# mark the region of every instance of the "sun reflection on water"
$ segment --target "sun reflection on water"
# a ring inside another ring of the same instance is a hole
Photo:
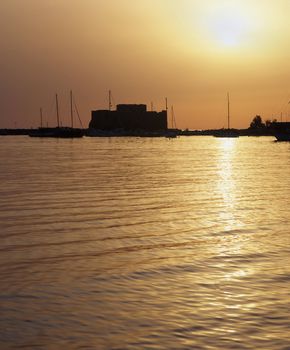
[[[224,231],[229,231],[235,229],[239,226],[239,222],[235,217],[233,213],[236,206],[236,196],[237,186],[236,181],[233,170],[233,161],[236,156],[237,140],[229,138],[218,139],[219,144],[218,161],[218,172],[217,189],[218,195],[221,199],[221,209],[219,213],[219,218],[221,222],[224,226]]]
[[[241,291],[239,287],[245,280],[250,279],[255,272],[253,267],[236,264],[236,258],[243,255],[247,249],[248,239],[243,233],[245,229],[245,224],[238,214],[238,210],[240,198],[240,184],[238,167],[239,149],[239,140],[235,139],[226,138],[217,140],[218,149],[216,187],[217,195],[220,200],[219,211],[217,217],[220,241],[214,248],[214,255],[221,257],[227,257],[226,262],[218,259],[215,267],[217,270],[216,277],[219,282],[220,287],[220,291],[216,296],[216,300],[222,313],[229,319],[236,320],[244,314],[250,312],[257,305],[247,299],[250,292],[245,290]],[[237,327],[229,323],[220,328],[215,329],[219,333],[237,333]]]

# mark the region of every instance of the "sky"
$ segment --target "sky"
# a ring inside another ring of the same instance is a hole
[[[230,96],[231,127],[247,128],[255,115],[261,115],[264,120],[276,118],[290,120],[290,0],[62,0],[0,0],[0,43],[1,47],[0,64],[1,69],[0,86],[0,128],[38,127],[40,123],[39,108],[43,108],[43,121],[50,126],[56,126],[55,94],[58,93],[62,125],[69,125],[69,93],[72,88],[83,125],[88,126],[92,110],[108,108],[108,90],[112,91],[113,103],[146,103],[149,109],[152,102],[155,110],[165,109],[165,97],[167,97],[169,107],[174,106],[177,128],[202,129],[227,127],[227,92]]]

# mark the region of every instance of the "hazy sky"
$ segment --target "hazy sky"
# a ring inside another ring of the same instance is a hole
[[[39,107],[43,108],[44,120],[52,126],[56,125],[54,95],[58,93],[60,101],[60,113],[63,124],[69,124],[69,89],[73,90],[83,123],[87,126],[91,110],[108,108],[108,89],[112,90],[115,103],[153,103],[156,110],[164,109],[164,98],[168,96],[169,106],[174,105],[177,126],[181,128],[217,128],[226,126],[226,95],[229,90],[231,101],[232,127],[247,127],[254,116],[259,113],[266,120],[284,113],[284,119],[290,111],[290,15],[290,0],[89,0],[0,0],[0,42],[1,48],[0,63],[1,67],[0,90],[0,127],[35,127],[39,125]]]

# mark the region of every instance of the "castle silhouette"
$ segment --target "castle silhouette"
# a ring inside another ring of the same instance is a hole
[[[129,131],[135,130],[154,131],[158,131],[167,130],[167,112],[168,111],[164,110],[160,112],[152,111],[147,111],[147,106],[144,104],[119,104],[116,106],[116,110],[93,110],[91,116],[91,120],[89,124],[89,128],[101,130],[110,131],[118,129]]]

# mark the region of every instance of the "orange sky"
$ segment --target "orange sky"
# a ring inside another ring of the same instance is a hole
[[[59,93],[61,118],[64,124],[69,124],[69,90],[73,89],[83,123],[87,126],[90,119],[90,110],[107,108],[107,93],[111,88],[115,103],[153,103],[157,110],[164,109],[164,97],[168,98],[169,106],[173,104],[178,127],[194,129],[226,127],[226,97],[228,90],[231,97],[231,123],[233,127],[247,127],[254,116],[259,113],[264,119],[270,119],[283,113],[284,119],[290,112],[290,17],[290,0],[79,0],[0,0],[0,11],[1,76],[0,83],[0,127],[35,127],[39,125],[39,107],[43,108],[44,120],[55,126],[54,93]]]

